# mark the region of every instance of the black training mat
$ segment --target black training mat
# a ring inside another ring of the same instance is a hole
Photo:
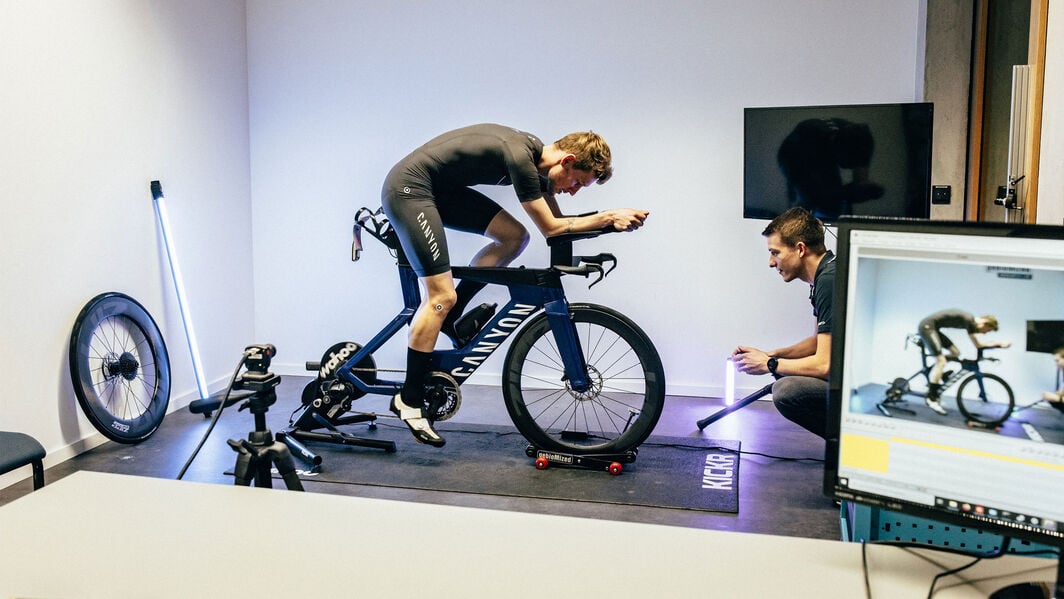
[[[512,427],[440,422],[435,427],[446,440],[446,446],[438,449],[418,444],[404,426],[383,422],[374,430],[356,426],[346,428],[348,433],[367,438],[394,440],[399,448],[396,454],[362,447],[349,447],[324,443],[307,443],[308,447],[322,457],[321,473],[300,474],[308,482],[382,486],[535,498],[580,501],[732,513],[738,513],[738,487],[739,441],[652,436],[640,447],[636,461],[623,464],[623,472],[618,476],[602,471],[552,465],[543,470],[535,469],[533,458],[526,455],[527,440]],[[297,469],[307,467],[296,457]]]

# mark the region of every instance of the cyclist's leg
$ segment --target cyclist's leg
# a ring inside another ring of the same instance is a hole
[[[772,400],[781,415],[822,438],[826,438],[826,431],[828,400],[828,382],[814,377],[800,376],[785,376],[776,381],[772,388]]]
[[[426,291],[422,304],[413,317],[409,341],[406,376],[402,392],[392,399],[391,409],[409,426],[417,441],[441,447],[445,442],[432,428],[423,411],[424,383],[429,376],[430,360],[443,320],[454,304],[455,292],[442,222],[434,200],[430,197],[414,197],[409,190],[417,188],[394,181],[391,173],[382,192],[382,205],[412,267],[419,277]]]
[[[527,247],[529,235],[524,226],[487,196],[468,188],[460,188],[446,193],[439,203],[441,219],[446,227],[488,237],[492,241],[477,253],[470,262],[470,266],[507,266]],[[456,303],[443,322],[442,332],[460,345],[463,340],[458,340],[454,328],[455,322],[463,315],[472,298],[484,288],[485,283],[463,280],[456,287]]]
[[[941,381],[942,375],[946,362],[946,358],[942,355],[943,341],[938,330],[931,324],[922,322],[918,331],[924,345],[924,350],[928,356],[935,360],[928,374],[928,378],[929,382],[938,385]]]
[[[455,292],[450,270],[444,273],[420,278],[426,289],[425,299],[412,320],[407,356],[407,368],[403,390],[392,399],[390,409],[405,422],[419,442],[439,447],[445,445],[445,440],[434,430],[423,409],[425,384],[430,373],[432,353],[444,318],[454,301]]]

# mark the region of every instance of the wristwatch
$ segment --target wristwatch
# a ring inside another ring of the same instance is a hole
[[[767,362],[767,368],[771,374],[775,375],[778,373],[776,372],[778,365],[778,358],[774,357],[770,357]]]

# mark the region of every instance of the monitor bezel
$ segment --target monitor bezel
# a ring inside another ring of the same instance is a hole
[[[824,494],[835,499],[884,509],[903,514],[945,523],[959,525],[998,535],[1064,548],[1064,529],[1054,532],[1024,529],[904,501],[895,498],[867,493],[855,493],[840,488],[838,484],[841,418],[842,414],[844,355],[846,334],[845,307],[848,300],[848,281],[851,258],[849,240],[853,231],[895,231],[932,234],[993,236],[1038,239],[1064,240],[1064,226],[958,221],[936,221],[920,219],[862,217],[844,217],[837,222],[836,280],[833,312],[836,316],[832,326],[832,347],[829,379],[827,432],[823,488]]]

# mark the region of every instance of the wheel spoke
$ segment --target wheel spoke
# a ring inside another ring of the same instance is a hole
[[[656,353],[641,333],[636,333],[633,325],[608,309],[579,307],[572,309],[572,318],[587,367],[588,387],[579,392],[569,387],[561,354],[548,321],[543,319],[527,326],[515,340],[511,353],[511,360],[504,369],[504,392],[510,412],[522,433],[535,445],[561,451],[599,452],[624,451],[645,439],[656,422],[663,406],[664,392],[660,363]]]

